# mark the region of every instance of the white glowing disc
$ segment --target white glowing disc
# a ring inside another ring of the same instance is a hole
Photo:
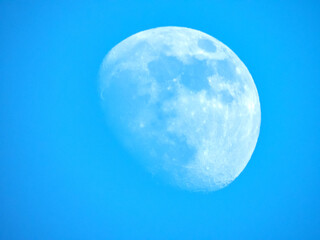
[[[102,64],[100,73],[101,97],[106,110],[108,121],[119,138],[127,147],[149,170],[184,189],[210,191],[219,189],[229,184],[240,174],[247,164],[255,148],[259,133],[261,118],[259,98],[255,84],[247,68],[236,55],[225,45],[211,36],[196,30],[179,27],[162,27],[141,32],[131,36],[114,47],[107,55]]]

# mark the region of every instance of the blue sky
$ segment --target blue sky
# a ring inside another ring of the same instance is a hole
[[[0,225],[0,239],[223,239],[320,239],[320,198],[319,105],[320,5],[318,1],[108,1],[85,1],[75,4],[70,1],[34,1],[30,2],[0,1]],[[230,47],[247,66],[255,81],[260,97],[262,118],[260,135],[256,149],[248,165],[239,177],[227,187],[219,191],[210,193],[192,193],[169,186],[146,172],[113,137],[105,122],[98,91],[98,71],[103,58],[112,47],[127,37],[140,31],[161,26],[182,26],[196,29],[212,35]]]

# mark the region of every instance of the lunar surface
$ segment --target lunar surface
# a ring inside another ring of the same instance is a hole
[[[154,174],[177,186],[188,190],[199,191],[212,191],[220,189],[228,185],[240,174],[247,164],[255,148],[259,134],[261,116],[259,98],[255,84],[247,68],[236,55],[225,45],[216,39],[200,31],[181,27],[161,27],[144,31],[133,35],[116,45],[106,56],[101,66],[100,75],[101,98],[105,109],[108,123],[120,140],[133,155]]]

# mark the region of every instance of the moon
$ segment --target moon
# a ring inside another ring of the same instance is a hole
[[[134,34],[116,45],[105,57],[101,65],[99,78],[100,82],[101,99],[107,116],[107,122],[123,145],[153,174],[158,176],[166,182],[187,190],[196,191],[213,191],[223,188],[236,179],[246,166],[252,155],[256,145],[260,129],[261,115],[259,97],[254,81],[247,68],[234,52],[221,42],[209,35],[197,30],[181,27],[159,27]]]

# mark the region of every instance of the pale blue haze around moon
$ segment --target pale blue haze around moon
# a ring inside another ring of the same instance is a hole
[[[225,187],[237,177],[248,163],[255,147],[259,133],[260,125],[260,104],[257,90],[253,80],[247,68],[236,55],[224,44],[212,37],[202,32],[192,29],[180,27],[161,27],[134,34],[114,47],[107,55],[101,66],[100,77],[101,98],[106,111],[109,124],[115,129],[115,133],[127,147],[152,173],[163,176],[172,183],[189,190],[213,191]]]

